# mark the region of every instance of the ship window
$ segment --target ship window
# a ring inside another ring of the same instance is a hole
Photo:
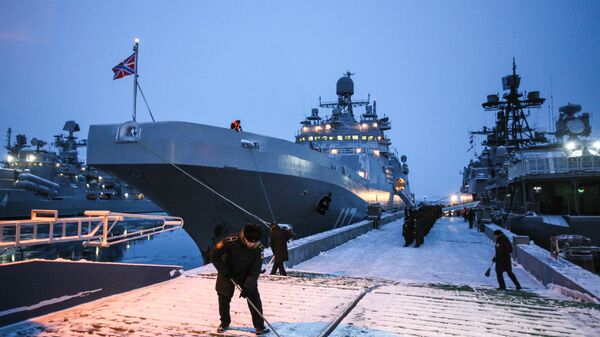
[[[364,135],[360,138],[363,140],[367,140],[367,136],[364,136]]]
[[[329,138],[326,136],[322,136],[322,140],[326,140]]]
[[[309,136],[308,139],[308,141],[312,141],[313,140],[313,136]]]
[[[359,136],[357,135],[352,135],[352,139],[354,140],[358,140],[359,138]]]
[[[329,136],[329,140],[334,140],[334,136]]]
[[[373,140],[373,136],[368,136],[368,140]]]
[[[337,140],[343,140],[343,137],[340,135],[338,135],[337,138]]]
[[[351,136],[350,138],[350,135],[347,135],[345,136],[344,137],[345,140],[350,140]]]

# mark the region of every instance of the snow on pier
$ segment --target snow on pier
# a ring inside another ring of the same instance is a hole
[[[489,240],[457,219],[440,219],[433,228],[421,248],[402,248],[401,220],[371,232],[297,266],[290,273],[291,277],[269,276],[260,277],[259,284],[265,315],[282,336],[319,336],[325,331],[336,337],[375,336],[597,336],[600,329],[600,306],[567,301],[546,290],[522,269],[516,268],[517,276],[528,290],[501,292],[494,290],[496,277],[485,278],[483,274],[493,254],[493,246]],[[203,267],[170,281],[109,297],[0,329],[1,336],[223,336],[214,332],[219,323],[216,294],[214,290],[215,276],[209,268]],[[235,296],[232,305],[232,325],[248,327],[252,321],[245,300]],[[250,336],[249,332],[229,331],[226,336]]]

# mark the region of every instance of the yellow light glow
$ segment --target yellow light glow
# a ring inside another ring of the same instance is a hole
[[[376,156],[380,156],[380,151],[378,150],[373,150],[374,155]]]
[[[325,127],[325,128],[328,132],[331,128],[331,125],[330,124],[326,124]]]
[[[361,125],[362,128],[367,129],[368,128],[368,124],[364,123]]]
[[[308,127],[303,127],[302,130],[304,132],[308,132]]]
[[[450,200],[452,204],[456,204],[458,201],[458,196],[456,195],[452,195],[450,198]]]
[[[316,132],[318,132],[322,131],[322,127],[320,126],[316,126],[315,129]]]
[[[6,161],[9,163],[13,162],[15,159],[12,155],[8,155],[6,158]]]
[[[362,148],[356,148],[356,153],[361,153],[362,152]]]
[[[339,150],[338,152],[338,149],[337,149],[333,148],[335,149],[331,149],[331,154],[338,154]]]

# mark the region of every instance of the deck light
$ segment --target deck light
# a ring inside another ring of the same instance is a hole
[[[28,155],[26,160],[27,162],[31,162],[36,160],[36,157],[35,156],[30,154],[31,155]]]
[[[362,152],[362,148],[356,148],[356,153],[361,153]]]
[[[329,131],[331,129],[331,125],[330,124],[326,124],[325,127],[326,131]]]
[[[7,155],[6,160],[9,163],[13,162],[15,159],[16,158],[11,155]]]
[[[316,132],[320,132],[322,129],[322,127],[320,126],[316,126],[315,129]]]
[[[577,143],[573,141],[570,141],[566,143],[565,148],[570,151],[574,151],[576,149],[577,145]]]
[[[358,174],[360,177],[365,178],[365,175],[366,177],[365,171],[360,170],[359,169]]]
[[[331,154],[338,154],[338,149],[333,148],[332,150],[331,148]]]
[[[373,128],[377,128],[378,126],[378,124],[376,123],[374,123],[372,124]]]
[[[308,132],[308,127],[303,127],[302,130],[304,132]]]
[[[378,150],[373,150],[374,155],[376,156],[380,156],[380,151]]]

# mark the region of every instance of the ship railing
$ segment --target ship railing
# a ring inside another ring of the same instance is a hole
[[[564,157],[542,158],[525,158],[509,168],[508,173],[508,179],[511,180],[528,175],[565,173],[582,172],[600,172],[600,157],[596,156],[583,156],[581,157]]]
[[[183,227],[183,219],[179,217],[161,215],[118,213],[107,211],[85,211],[82,217],[59,218],[57,210],[41,210],[33,209],[31,213],[31,219],[21,220],[8,220],[0,221],[0,248],[8,248],[81,241],[84,246],[101,247],[106,247],[178,229]],[[132,220],[145,222],[147,226],[140,226],[132,229],[126,223]]]

